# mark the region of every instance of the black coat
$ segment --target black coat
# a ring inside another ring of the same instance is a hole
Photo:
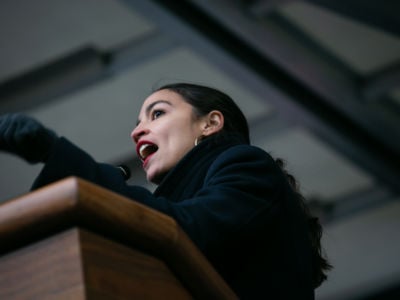
[[[261,149],[242,143],[239,139],[218,137],[205,140],[188,153],[167,175],[153,193],[139,186],[127,186],[119,169],[110,165],[97,163],[91,157],[64,138],[60,138],[53,153],[33,185],[34,189],[71,175],[80,177],[124,195],[160,211],[174,218],[241,299],[314,299],[312,284],[312,262],[306,222],[295,194],[289,185],[284,174],[269,155]]]

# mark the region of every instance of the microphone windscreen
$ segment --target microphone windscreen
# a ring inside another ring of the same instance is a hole
[[[124,178],[124,180],[128,180],[131,176],[131,172],[129,168],[125,165],[119,165],[118,167],[120,170]]]

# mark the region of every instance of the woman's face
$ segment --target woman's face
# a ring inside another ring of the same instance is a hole
[[[160,182],[167,172],[177,164],[189,150],[193,149],[195,139],[202,135],[203,128],[206,126],[205,118],[195,118],[192,106],[185,101],[178,93],[164,89],[156,92],[150,95],[143,103],[139,116],[136,128],[132,131],[131,136],[136,144],[137,153],[142,162],[148,180],[156,184]]]

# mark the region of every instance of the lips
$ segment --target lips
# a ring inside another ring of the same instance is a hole
[[[146,162],[144,161],[158,150],[158,146],[156,144],[146,141],[142,141],[137,144],[136,149],[137,154],[142,161],[142,162]]]

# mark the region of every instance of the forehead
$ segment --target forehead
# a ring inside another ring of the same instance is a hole
[[[167,89],[163,89],[155,92],[151,94],[145,99],[144,104],[149,101],[156,100],[173,100],[184,101],[184,100],[181,95],[173,91]]]
[[[163,90],[157,91],[148,96],[143,103],[140,113],[141,115],[146,113],[147,109],[153,105],[155,103],[160,101],[169,102],[171,106],[178,107],[184,106],[188,106],[191,107],[191,105],[187,103],[181,95],[177,93],[170,90],[165,89]]]

